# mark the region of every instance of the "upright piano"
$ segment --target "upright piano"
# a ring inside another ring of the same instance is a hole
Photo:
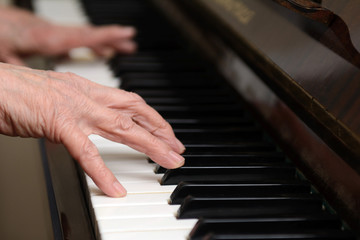
[[[123,146],[109,142],[97,136],[89,136],[97,145],[106,163],[128,190],[128,197],[121,199],[114,199],[104,196],[71,158],[63,147],[41,140],[42,148],[46,154],[45,167],[55,239],[291,239],[358,239],[360,235],[360,32],[360,2],[356,0],[190,0],[82,0],[80,4],[91,23],[98,25],[109,24],[134,25],[138,30],[137,41],[139,45],[138,52],[132,56],[118,55],[107,62],[101,61],[112,73],[108,83],[139,94],[171,123],[177,136],[186,146],[184,167],[172,170],[162,169],[145,156]],[[94,71],[96,62],[79,61],[71,63],[61,63],[55,70],[73,70],[73,63],[86,73],[86,66],[92,66],[87,77],[101,80],[100,71]]]

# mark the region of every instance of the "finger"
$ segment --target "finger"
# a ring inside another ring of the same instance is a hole
[[[24,66],[26,65],[24,61],[20,60],[22,59],[20,58],[16,55],[11,53],[0,53],[0,60],[6,63],[12,64],[20,66]]]
[[[127,113],[131,115],[133,120],[139,125],[148,131],[155,136],[159,138],[169,144],[172,148],[172,149],[178,153],[184,152],[185,148],[183,144],[176,138],[172,128],[169,123],[164,120],[158,112],[148,105],[145,102],[140,96],[134,93],[128,92],[122,90],[102,87],[103,88],[94,88],[92,95],[94,95],[96,101],[101,103],[111,108],[116,109],[123,113]]]
[[[157,163],[166,168],[176,168],[182,166],[184,163],[184,158],[173,150],[169,145],[140,126],[135,123],[128,115],[120,114],[112,110],[104,110],[103,114],[96,114],[97,118],[97,125],[95,126],[95,133],[110,140],[125,144],[139,151],[144,153]]]
[[[126,191],[123,187],[118,181],[112,173],[106,166],[100,156],[96,147],[81,130],[76,127],[71,128],[69,127],[62,132],[61,140],[72,156],[78,161],[80,165],[84,170],[93,180],[98,187],[107,195],[113,197],[122,197],[126,195]]]
[[[105,46],[95,46],[97,47],[92,47],[92,49],[95,53],[98,56],[108,58],[108,59],[114,56],[115,54],[115,50],[112,48]]]
[[[185,151],[184,145],[176,138],[172,128],[161,116],[158,112],[145,103],[145,101],[137,94],[118,89],[106,87],[92,82],[80,76],[73,74],[50,73],[53,77],[65,79],[63,78],[72,79],[74,84],[80,88],[91,98],[101,105],[114,109],[122,113],[125,113],[132,116],[133,120],[142,127],[171,146],[174,151],[178,153],[181,153]]]
[[[114,47],[113,44],[120,44],[120,42],[127,41],[132,38],[135,34],[135,29],[131,27],[110,26],[96,27],[87,26],[83,27],[68,27],[58,26],[53,30],[54,34],[58,36],[57,41],[50,42],[51,46],[47,51],[51,51],[51,53],[55,53],[66,52],[73,48],[79,47],[83,46],[93,48],[97,46],[109,46]],[[126,50],[130,47],[125,47],[116,48],[117,51]]]
[[[137,48],[137,44],[133,41],[115,41],[117,42],[110,43],[109,46],[111,46],[116,50],[119,52],[126,53],[133,53],[135,52]]]

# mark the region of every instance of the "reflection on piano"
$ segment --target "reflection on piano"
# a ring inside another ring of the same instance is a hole
[[[167,170],[157,166],[143,155],[121,145],[109,142],[97,136],[91,136],[107,164],[128,191],[128,197],[121,199],[114,199],[104,196],[87,176],[79,170],[61,147],[45,142],[54,191],[48,193],[56,197],[55,203],[58,211],[53,216],[58,239],[192,239],[356,239],[360,231],[360,145],[359,110],[360,70],[344,52],[347,48],[338,38],[331,22],[324,23],[304,16],[301,11],[315,12],[320,6],[333,12],[346,23],[355,48],[359,49],[360,28],[356,23],[360,6],[357,1],[326,1],[306,7],[310,1],[200,0],[185,1],[177,0],[82,0],[82,6],[93,24],[112,24],[135,25],[138,29],[139,52],[131,56],[116,56],[106,65],[103,61],[62,63],[55,68],[59,71],[71,71],[114,87],[121,78],[121,88],[138,93],[171,123],[177,136],[187,146],[185,167],[173,170]],[[45,1],[37,0],[35,4],[40,13],[46,13]],[[73,1],[68,0],[61,3],[72,9]],[[287,8],[278,3],[291,4]]]

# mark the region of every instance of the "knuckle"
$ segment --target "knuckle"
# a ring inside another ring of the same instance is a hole
[[[83,145],[82,147],[82,151],[83,155],[82,156],[85,161],[89,160],[93,160],[99,157],[99,154],[97,149],[90,141],[86,141]]]
[[[115,119],[116,126],[121,128],[122,130],[127,131],[128,131],[134,128],[135,124],[136,123],[132,121],[132,119],[126,116],[120,115],[121,116],[117,116],[116,121]]]
[[[82,154],[80,158],[81,164],[88,170],[87,173],[88,173],[90,177],[94,177],[94,172],[98,178],[106,178],[109,174],[109,172],[105,164],[101,159],[97,149],[91,142],[87,142],[83,144],[82,150]]]
[[[171,129],[171,127],[169,123],[164,120],[160,121],[160,122],[158,126],[159,129]]]
[[[171,127],[169,123],[163,120],[161,121],[159,121],[156,126],[151,132],[153,134],[157,133],[158,131],[169,130],[171,129]]]
[[[94,168],[97,173],[97,176],[101,179],[105,179],[109,176],[109,172],[103,161],[98,161],[94,164]]]
[[[149,146],[157,146],[157,147],[161,146],[161,144],[157,138],[153,136],[151,136],[150,138],[149,136],[148,142],[147,140]],[[148,148],[151,149],[153,149],[153,147]]]
[[[142,97],[135,93],[131,92],[127,92],[129,99],[135,103],[145,103],[144,99]]]

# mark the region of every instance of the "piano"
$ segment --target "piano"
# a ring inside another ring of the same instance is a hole
[[[53,69],[60,71],[72,71],[100,83],[138,93],[172,125],[177,136],[186,146],[186,163],[181,169],[168,170],[156,165],[144,155],[122,145],[110,142],[97,136],[89,136],[97,146],[105,162],[128,191],[128,196],[121,199],[107,198],[82,171],[61,146],[41,140],[43,152],[54,239],[321,239],[359,239],[360,232],[360,96],[359,48],[360,49],[359,1],[255,0],[83,0],[79,3],[71,0],[58,1],[63,8],[50,15],[47,10],[57,1],[37,0],[32,4],[38,13],[57,21],[66,13],[65,20],[71,22],[73,12],[80,11],[81,18],[75,17],[74,23],[112,24],[135,25],[138,29],[138,52],[132,56],[118,55],[108,61],[89,58],[84,48],[73,52],[73,61],[57,63]]]

